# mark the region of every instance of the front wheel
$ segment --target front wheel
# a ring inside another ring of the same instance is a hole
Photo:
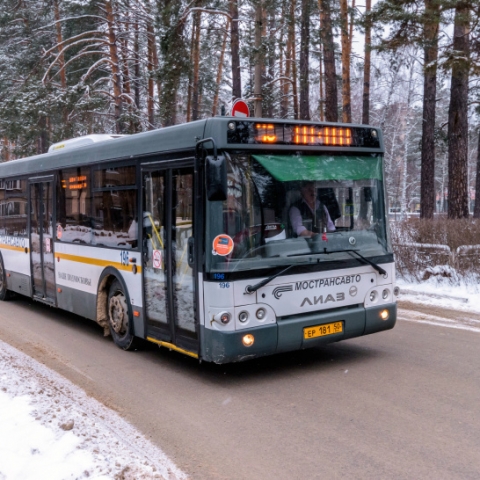
[[[128,300],[123,287],[119,281],[115,280],[110,287],[108,299],[108,319],[111,334],[116,345],[123,350],[131,350],[135,349],[137,345],[136,338],[133,334],[133,328],[131,314],[131,310],[129,307]]]

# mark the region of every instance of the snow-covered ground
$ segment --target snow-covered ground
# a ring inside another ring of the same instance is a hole
[[[90,397],[69,381],[10,346],[0,341],[0,480],[46,480],[87,479],[91,480],[130,479],[183,479],[187,477],[162,452],[114,412]]]
[[[0,341],[0,480],[59,480],[88,478],[97,480],[124,479],[182,479],[187,477],[162,452],[114,412],[90,397],[69,381],[10,346]],[[409,313],[408,318],[399,316],[399,320],[407,320],[454,328],[461,328],[480,333],[480,321],[468,318],[468,312],[480,313],[480,285],[473,281],[451,283],[449,279],[434,277],[422,282],[398,280],[397,284],[400,288],[399,300],[452,309],[459,312],[458,319],[450,320],[432,315]]]
[[[432,277],[425,281],[418,282],[413,280],[409,281],[402,279],[397,279],[397,284],[400,288],[399,300],[446,308],[459,311],[468,312],[480,313],[480,284],[473,279],[469,279],[452,282],[447,278]]]

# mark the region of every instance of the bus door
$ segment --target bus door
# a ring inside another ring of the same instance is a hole
[[[194,273],[188,262],[189,239],[193,234],[193,183],[194,179],[193,167],[179,168],[144,169],[142,173],[142,189],[143,193],[142,212],[143,216],[142,239],[144,300],[147,328],[147,336],[170,343],[193,352],[198,351],[198,336],[194,319],[195,292],[194,287]]]
[[[56,293],[54,263],[53,240],[53,177],[43,178],[41,179],[30,179],[30,256],[32,280],[32,286],[33,296],[38,299],[50,303],[56,304]]]

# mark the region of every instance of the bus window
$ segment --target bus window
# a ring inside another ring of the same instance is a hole
[[[3,181],[0,185],[0,234],[15,236],[27,236],[27,193],[25,180],[13,180],[9,181]]]
[[[87,244],[92,244],[91,196],[90,181],[90,168],[78,168],[59,171],[57,190],[57,241]]]
[[[94,192],[93,202],[94,206],[93,231],[96,245],[124,248],[137,248],[138,244],[135,232],[135,227],[138,223],[137,214],[137,190],[135,184],[135,166],[108,168],[95,171]]]

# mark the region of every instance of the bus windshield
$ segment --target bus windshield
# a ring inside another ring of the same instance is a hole
[[[352,249],[367,257],[376,257],[390,253],[385,215],[382,157],[378,155],[324,155],[225,153],[227,160],[228,184],[228,195],[227,200],[207,202],[207,272],[227,272],[287,266],[293,264],[352,259]]]

